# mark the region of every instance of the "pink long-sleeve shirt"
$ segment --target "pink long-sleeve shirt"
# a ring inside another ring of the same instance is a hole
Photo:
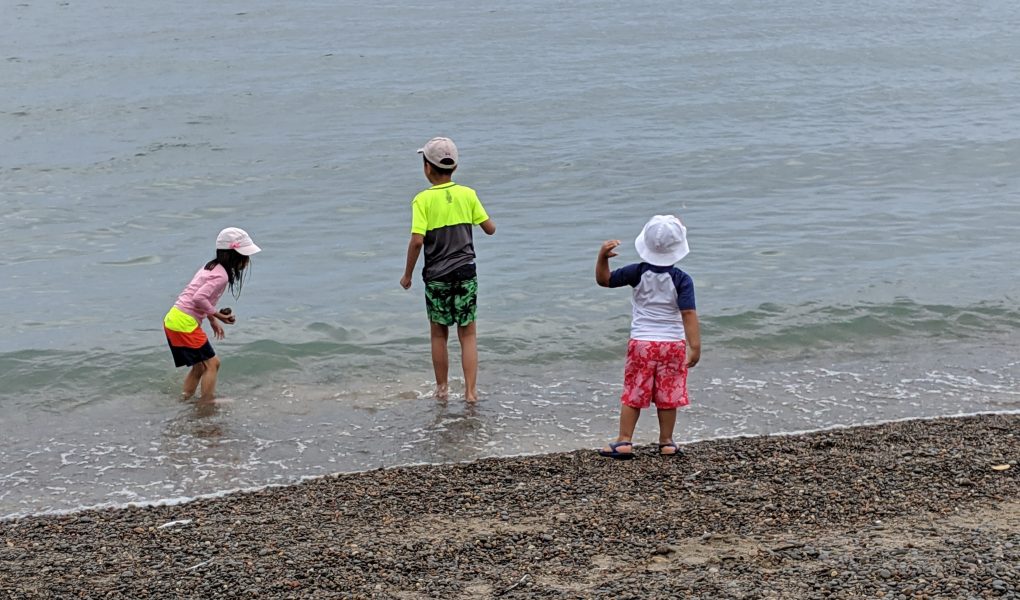
[[[217,312],[216,305],[227,287],[229,281],[227,273],[222,265],[216,264],[212,270],[207,270],[203,267],[197,272],[175,302],[175,306],[182,311],[192,316],[201,322],[208,315]]]

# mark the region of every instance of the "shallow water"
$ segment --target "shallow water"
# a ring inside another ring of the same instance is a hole
[[[687,222],[693,251],[681,264],[695,279],[705,354],[691,376],[692,404],[680,417],[680,440],[809,429],[909,417],[1020,409],[1016,383],[1020,285],[1016,276],[1020,140],[1020,15],[1009,2],[826,5],[792,0],[762,5],[744,1],[715,5],[637,2],[624,15],[609,3],[515,4],[488,9],[455,2],[446,13],[401,3],[351,7],[309,1],[262,8],[240,3],[110,6],[27,2],[10,7],[0,77],[14,84],[0,109],[1,303],[7,315],[0,351],[0,517],[102,503],[183,497],[337,471],[595,446],[613,434],[629,318],[628,292],[596,288],[591,278],[595,253],[604,238],[624,239],[618,267],[636,258],[631,241],[650,214],[675,212]],[[479,240],[481,403],[470,409],[456,396],[445,406],[429,398],[432,378],[420,280],[408,293],[398,287],[409,225],[409,199],[426,184],[414,149],[434,134],[451,135],[461,147],[460,182],[476,188],[500,231]],[[239,299],[226,298],[239,320],[216,347],[224,361],[219,392],[229,400],[206,412],[175,398],[183,373],[173,371],[159,326],[161,317],[193,272],[210,257],[214,233],[228,224],[247,228],[263,248]],[[654,440],[654,416],[646,415],[637,428],[640,441]],[[437,45],[434,31],[457,30]]]

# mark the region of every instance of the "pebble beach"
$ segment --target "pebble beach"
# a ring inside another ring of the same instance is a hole
[[[413,466],[334,476],[174,505],[125,507],[0,521],[0,596],[12,598],[388,598],[401,599],[520,598],[1020,598],[1020,415],[1000,414],[898,422],[793,435],[733,438],[688,444],[679,458],[660,458],[652,447],[637,447],[634,461],[612,461],[590,450],[432,466]]]

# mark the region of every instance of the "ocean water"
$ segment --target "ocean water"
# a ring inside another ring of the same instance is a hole
[[[593,282],[594,256],[603,239],[623,239],[617,267],[637,259],[631,242],[651,214],[676,213],[687,223],[692,252],[680,265],[695,278],[704,355],[689,377],[692,403],[679,417],[678,440],[797,431],[904,418],[1019,410],[1020,252],[1020,12],[1012,1],[716,2],[518,2],[498,5],[297,1],[274,5],[238,1],[117,4],[25,1],[4,6],[0,106],[0,517],[132,502],[153,502],[378,467],[596,447],[614,435],[630,312],[628,291],[599,289]],[[433,135],[450,135],[462,149],[457,181],[475,188],[499,228],[495,237],[476,236],[480,279],[480,404],[462,401],[456,342],[451,342],[453,398],[435,402],[421,283],[400,289],[412,195],[427,185],[415,150]],[[212,257],[215,234],[224,226],[245,227],[262,247],[239,299],[224,296],[239,318],[216,348],[223,360],[218,405],[205,409],[177,398],[184,373],[173,368],[160,319],[196,269]],[[655,417],[647,413],[638,424],[638,441],[655,441]]]

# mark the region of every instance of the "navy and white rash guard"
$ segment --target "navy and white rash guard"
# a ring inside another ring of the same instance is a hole
[[[622,287],[628,285],[633,286],[631,339],[650,341],[678,341],[686,339],[680,310],[696,310],[693,280],[689,275],[674,266],[655,266],[644,262],[627,265],[611,272],[609,284],[610,288]]]

